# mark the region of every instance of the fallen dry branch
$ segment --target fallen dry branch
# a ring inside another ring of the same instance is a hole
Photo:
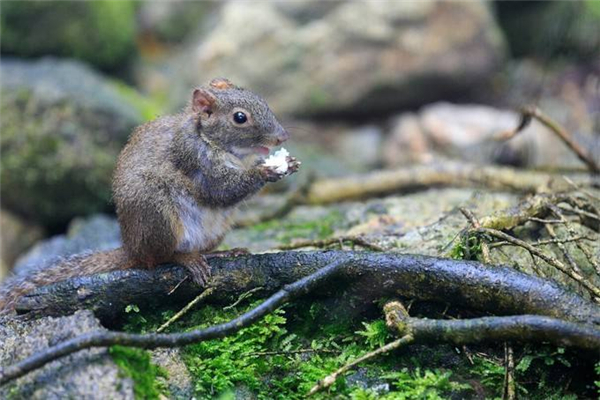
[[[306,202],[310,204],[324,204],[365,198],[409,191],[417,189],[444,186],[485,188],[493,190],[505,190],[521,193],[537,193],[550,185],[554,191],[569,189],[569,184],[563,179],[562,175],[497,166],[485,166],[465,163],[447,162],[445,163],[407,167],[394,170],[383,170],[340,178],[334,178],[317,180],[307,189]],[[582,187],[589,186],[593,183],[588,173],[583,173],[569,174],[570,181]]]
[[[524,107],[520,110],[521,114],[521,119],[518,126],[515,130],[501,133],[498,138],[504,141],[515,136],[526,128],[530,123],[532,119],[536,119],[564,142],[567,146],[588,168],[592,173],[600,173],[600,166],[589,151],[574,140],[571,134],[565,128],[548,116],[543,113],[537,106],[530,105]]]
[[[545,191],[550,188],[554,191],[568,190],[575,186],[583,193],[591,193],[584,188],[597,184],[587,173],[570,173],[570,178],[562,174],[558,174],[496,166],[485,166],[451,161],[440,163],[405,167],[392,170],[380,170],[362,174],[351,175],[343,178],[324,178],[316,180],[312,177],[296,190],[289,195],[282,205],[261,215],[253,217],[243,216],[236,219],[236,226],[243,227],[285,216],[296,206],[306,204],[328,204],[343,201],[359,200],[397,193],[411,192],[420,189],[428,189],[432,187],[454,187],[483,188],[493,190],[501,190],[520,193],[536,193]]]
[[[600,323],[600,307],[593,303],[551,281],[522,273],[508,267],[496,266],[490,267],[477,262],[383,252],[332,251],[293,251],[255,255],[246,255],[233,258],[211,258],[209,262],[214,272],[210,285],[215,291],[206,301],[229,303],[253,288],[262,287],[265,295],[272,293],[319,270],[323,266],[333,262],[344,262],[344,267],[335,281],[327,281],[319,291],[318,296],[327,296],[346,288],[349,295],[365,304],[384,297],[402,297],[438,302],[501,314],[538,314],[574,321]],[[181,283],[187,275],[184,268],[177,266],[165,266],[154,270],[128,270],[71,279],[38,289],[20,299],[17,305],[17,312],[38,315],[67,315],[84,308],[92,310],[105,324],[109,324],[123,314],[127,305],[136,304],[141,309],[192,301],[203,289],[188,279]],[[172,294],[168,294],[177,284],[181,285]]]
[[[530,315],[524,315],[501,317],[487,317],[464,320],[443,320],[416,318],[410,317],[405,307],[398,301],[387,303],[384,309],[387,327],[395,332],[400,338],[364,355],[345,365],[320,381],[309,391],[308,396],[312,395],[334,384],[338,377],[362,363],[410,344],[423,343],[449,343],[460,345],[488,342],[518,341],[523,342],[548,342],[558,346],[575,347],[600,354],[600,329],[593,325],[573,323],[553,318]]]

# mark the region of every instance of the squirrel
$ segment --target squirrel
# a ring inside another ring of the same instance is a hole
[[[152,268],[163,263],[176,263],[185,266],[196,283],[204,284],[211,274],[205,255],[219,246],[232,224],[231,214],[239,203],[256,193],[268,182],[275,182],[297,171],[301,163],[292,157],[287,157],[287,172],[281,173],[274,167],[265,165],[264,158],[272,147],[279,145],[289,138],[288,132],[282,127],[265,101],[255,93],[237,86],[223,78],[216,78],[207,85],[195,89],[187,107],[179,114],[160,117],[136,128],[118,157],[113,179],[113,198],[122,235],[122,247],[109,251],[75,255],[25,277],[15,276],[8,279],[0,288],[0,314],[12,313],[19,297],[38,287],[70,278],[137,267]]]

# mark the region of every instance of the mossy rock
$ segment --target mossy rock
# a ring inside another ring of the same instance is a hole
[[[135,1],[4,1],[2,5],[1,26],[1,41],[2,53],[26,57],[33,57],[45,55],[53,55],[77,58],[104,69],[115,69],[123,64],[134,54],[136,29],[135,10]]]
[[[110,207],[110,182],[113,168],[119,151],[132,129],[143,121],[148,112],[143,102],[133,99],[131,93],[124,95],[121,85],[109,81],[78,62],[45,59],[38,62],[32,63],[16,60],[5,60],[1,63],[3,76],[0,109],[2,116],[0,127],[2,134],[0,145],[2,153],[1,168],[3,207],[32,220],[51,228],[61,226],[77,215],[85,215],[106,210]]]

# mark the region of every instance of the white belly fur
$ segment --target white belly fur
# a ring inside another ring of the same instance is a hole
[[[230,216],[233,210],[229,209],[208,208],[198,205],[194,199],[188,196],[180,195],[177,200],[179,211],[179,216],[183,225],[183,233],[178,242],[177,251],[186,253],[196,251],[207,251],[228,231],[231,225],[231,220]]]

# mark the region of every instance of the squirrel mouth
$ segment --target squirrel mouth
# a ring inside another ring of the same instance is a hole
[[[269,147],[263,146],[256,146],[258,147],[253,147],[253,151],[260,155],[266,156],[267,154],[268,156],[270,151]]]

